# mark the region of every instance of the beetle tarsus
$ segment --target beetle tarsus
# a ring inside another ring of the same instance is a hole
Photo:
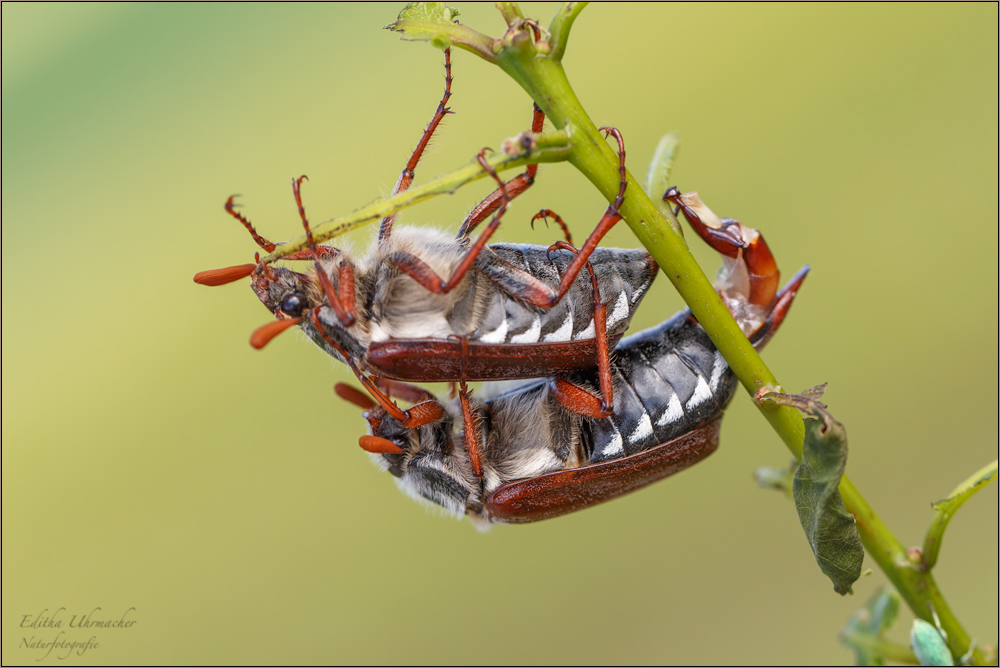
[[[604,126],[599,129],[605,132],[605,138],[612,134],[616,139],[619,147],[618,155],[619,159],[620,188],[612,207],[616,214],[624,202],[624,196],[627,185],[627,178],[625,164],[626,153],[623,139],[619,130],[610,126]]]
[[[225,207],[227,213],[238,220],[247,230],[258,245],[267,252],[271,252],[277,247],[274,243],[259,235],[254,227],[246,217],[236,210],[235,198],[240,195],[232,195],[227,200]]]
[[[547,208],[543,208],[536,214],[532,218],[530,222],[532,229],[534,229],[534,222],[539,219],[542,219],[548,228],[548,221],[550,217],[560,226],[564,234],[566,242],[572,245],[572,235],[567,225],[559,215],[553,211]]]
[[[402,171],[392,192],[393,196],[407,190],[413,182],[417,165],[437,128],[446,115],[453,112],[446,106],[451,96],[451,88],[453,80],[451,66],[451,49],[447,47],[444,51],[445,58],[446,80],[445,91],[431,120],[426,127],[408,162]],[[390,236],[396,212],[381,218],[378,236],[378,241],[383,241]]]

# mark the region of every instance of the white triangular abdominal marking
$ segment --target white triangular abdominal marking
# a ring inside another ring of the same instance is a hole
[[[666,410],[657,421],[657,426],[662,427],[679,420],[684,416],[681,404],[677,395],[673,394],[671,397]]]
[[[702,376],[699,375],[696,389],[686,405],[686,409],[690,410],[712,397],[711,389]]]
[[[615,432],[615,436],[603,453],[603,455],[608,456],[618,455],[624,452],[622,438],[616,427],[612,424]]]
[[[719,383],[724,372],[729,367],[721,353],[717,350],[715,354],[712,375],[710,381],[710,386],[713,391],[718,389]]]
[[[541,339],[545,342],[556,342],[569,341],[572,333],[573,317],[572,310],[569,310],[566,315],[565,319],[558,329],[546,335]]]
[[[629,314],[628,301],[624,291],[620,292],[612,313],[607,322],[607,327],[610,328],[615,324],[625,319]]]
[[[500,325],[492,331],[480,337],[479,341],[483,343],[504,343],[507,335],[508,325],[505,314],[504,317]]]
[[[522,343],[533,343],[538,341],[541,330],[541,318],[536,314],[530,328],[526,331],[520,334],[515,335],[511,337],[510,342],[515,344]]]
[[[595,338],[595,325],[593,319],[591,319],[588,325],[585,329],[573,336],[573,340],[579,340],[586,339]]]
[[[635,443],[649,437],[653,434],[653,430],[650,418],[648,413],[644,412],[638,425],[629,436],[629,443]]]

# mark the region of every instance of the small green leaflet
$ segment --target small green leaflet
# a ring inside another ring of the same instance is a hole
[[[400,13],[395,23],[385,26],[390,30],[401,33],[402,39],[411,40],[423,40],[430,41],[435,47],[443,49],[451,46],[451,39],[446,31],[441,30],[442,26],[451,26],[459,14],[458,10],[440,2],[420,2],[416,3],[408,3]]]
[[[670,214],[670,204],[662,199],[663,195],[671,185],[670,180],[671,173],[679,148],[680,139],[676,133],[670,133],[661,138],[648,168],[645,186],[645,192],[654,203],[667,221],[671,223],[675,230],[683,236],[683,231]]]
[[[794,473],[798,466],[798,462],[793,459],[790,465],[781,469],[770,467],[760,467],[754,473],[754,477],[760,487],[777,490],[783,492],[788,498],[792,498],[792,492]]]

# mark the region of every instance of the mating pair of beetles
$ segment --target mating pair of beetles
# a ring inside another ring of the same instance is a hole
[[[555,517],[620,496],[691,466],[717,449],[721,414],[736,390],[737,378],[687,309],[653,328],[621,339],[659,267],[647,251],[598,248],[601,239],[621,217],[618,211],[626,195],[625,149],[621,134],[615,128],[601,128],[618,140],[620,190],[587,241],[577,250],[562,219],[546,208],[531,220],[553,217],[567,237],[547,247],[524,244],[487,244],[512,200],[535,182],[537,164],[505,184],[480,153],[477,160],[499,186],[468,215],[455,238],[428,229],[393,227],[395,213],[381,220],[378,235],[365,259],[314,242],[301,197],[302,176],[292,183],[309,249],[284,258],[312,263],[304,273],[257,262],[196,274],[195,282],[214,286],[249,277],[254,292],[277,319],[253,332],[250,344],[259,349],[282,331],[297,325],[323,350],[348,365],[367,392],[339,383],[336,394],[364,409],[371,431],[359,443],[379,466],[395,476],[403,492],[479,522],[525,523]],[[681,212],[698,235],[724,257],[715,287],[752,345],[760,349],[780,326],[809,268],[805,266],[779,291],[779,270],[761,234],[729,218],[719,219],[696,195],[672,187],[662,196]],[[448,109],[452,81],[449,51],[445,50],[446,83],[444,96],[393,190],[394,195],[410,187],[419,158]],[[236,208],[232,196],[224,207],[267,253],[275,249]],[[453,396],[441,399],[411,382],[457,382]],[[488,383],[474,399],[466,382],[527,380],[522,384],[493,391]],[[530,147],[533,134],[541,131],[545,115],[535,105],[531,132],[521,136],[521,147]],[[474,243],[470,232],[489,218],[489,222]],[[411,404],[405,410],[393,398]]]

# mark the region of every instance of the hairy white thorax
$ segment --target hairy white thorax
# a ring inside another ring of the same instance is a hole
[[[385,258],[392,253],[401,250],[409,252],[423,261],[445,281],[449,278],[467,252],[466,248],[449,235],[437,230],[414,227],[400,227],[395,229],[389,239],[379,245],[377,252],[370,254],[361,270],[379,275],[377,300],[372,306],[372,316],[369,323],[371,343],[393,339],[446,338],[454,333],[447,317],[454,305],[464,294],[464,284],[469,277],[447,295],[437,294],[425,288],[405,273],[385,264]]]

